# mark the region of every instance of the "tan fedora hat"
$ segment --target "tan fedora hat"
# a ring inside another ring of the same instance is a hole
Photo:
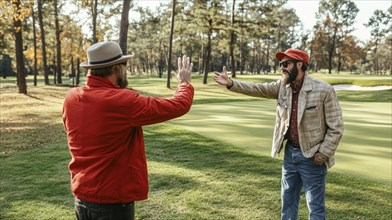
[[[106,67],[125,62],[135,55],[134,54],[128,55],[123,55],[122,51],[118,43],[109,41],[107,42],[99,42],[92,45],[87,49],[87,53],[88,61],[82,62],[79,66],[88,69],[94,69]]]

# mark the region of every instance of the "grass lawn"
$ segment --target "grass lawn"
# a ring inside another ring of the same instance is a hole
[[[345,127],[344,134],[336,154],[336,165],[329,171],[344,173],[386,183],[391,183],[392,169],[391,153],[392,127],[392,106],[390,103],[370,102],[356,102],[342,101],[341,105],[343,112]],[[276,101],[263,99],[255,101],[204,104],[198,105],[194,105],[189,113],[184,117],[174,120],[175,123],[180,125],[191,131],[199,134],[222,142],[229,143],[238,147],[256,151],[266,156],[270,156],[275,116]]]
[[[274,114],[274,102],[233,94],[214,84],[204,85],[200,84],[200,77],[194,80],[196,91],[195,103],[190,114],[182,119],[151,126],[144,127],[149,171],[150,187],[149,199],[136,203],[136,219],[280,219],[280,183],[281,161],[272,159],[262,151],[269,154]],[[0,219],[74,219],[73,200],[69,187],[69,174],[67,166],[70,160],[65,134],[62,124],[61,113],[63,98],[68,88],[51,86],[28,87],[29,96],[17,94],[17,89],[8,80],[1,80],[0,97]],[[346,131],[343,143],[351,143],[338,149],[341,153],[340,159],[346,155],[361,171],[361,167],[367,167],[365,159],[382,161],[391,156],[390,138],[387,131],[391,131],[390,120],[384,116],[392,113],[383,107],[386,103],[375,100],[378,96],[369,91],[354,95],[348,91],[343,102],[346,125]],[[351,170],[340,172],[330,172],[327,178],[327,207],[329,219],[391,219],[392,192],[390,183],[352,176]],[[231,138],[235,135],[245,135],[245,129],[235,132],[229,120],[243,122],[251,128],[246,130],[257,133],[248,136],[255,140],[245,140],[253,143],[261,138],[268,144],[264,147],[246,148],[233,142],[228,143],[216,137],[224,135]],[[164,96],[172,95],[174,89],[166,89],[163,79],[131,78],[131,86],[145,94]],[[215,123],[221,119],[221,127],[205,126],[209,135],[191,131],[180,125],[180,120],[191,120],[194,111],[199,111],[203,113],[200,119]],[[300,210],[300,219],[307,219],[307,209],[302,195]],[[361,102],[354,100],[357,95],[367,97],[371,101]],[[383,100],[390,100],[388,92],[383,94]],[[372,168],[374,173],[378,173],[377,166]],[[336,166],[344,163],[339,159]],[[369,175],[359,171],[363,177]],[[242,110],[240,116],[235,110]],[[373,144],[376,148],[369,149]]]

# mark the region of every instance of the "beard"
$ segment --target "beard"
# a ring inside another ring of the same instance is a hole
[[[285,84],[289,84],[293,82],[297,78],[298,74],[298,69],[296,65],[295,65],[291,71],[289,72],[284,70],[284,77],[283,82],[284,80]]]
[[[121,77],[123,78],[119,78],[117,83],[120,87],[121,88],[127,88],[128,84],[128,81],[126,77]]]

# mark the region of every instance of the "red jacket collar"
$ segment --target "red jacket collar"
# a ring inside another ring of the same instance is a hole
[[[120,86],[114,84],[109,80],[105,78],[91,75],[89,75],[87,76],[86,85],[89,87],[105,87],[116,88],[120,88]]]

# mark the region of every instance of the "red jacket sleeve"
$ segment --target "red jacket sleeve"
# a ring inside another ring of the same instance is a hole
[[[192,103],[194,95],[194,90],[193,86],[189,83],[183,83],[178,86],[174,95],[170,98],[162,98],[146,96],[141,95],[137,93],[132,93],[134,94],[130,99],[130,113],[129,118],[131,126],[140,126],[153,124],[158,123],[179,117],[185,114],[190,110]]]

